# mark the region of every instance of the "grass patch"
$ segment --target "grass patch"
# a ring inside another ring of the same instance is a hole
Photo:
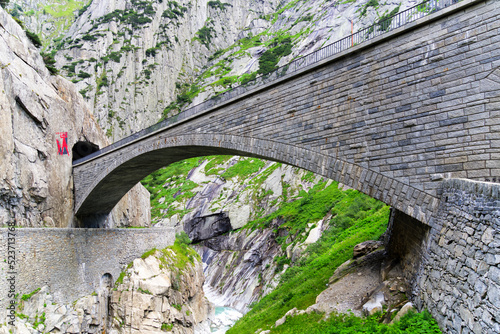
[[[27,36],[35,46],[35,47],[39,48],[43,45],[42,44],[40,37],[35,33],[28,30],[26,30],[26,34]]]
[[[153,223],[158,221],[163,218],[167,218],[177,213],[183,214],[188,213],[184,210],[178,210],[172,203],[181,201],[195,195],[190,191],[198,186],[195,182],[185,179],[190,170],[200,165],[202,159],[198,158],[191,158],[174,163],[164,168],[157,170],[142,180],[141,182],[151,194],[152,218]]]
[[[240,179],[244,179],[257,172],[265,165],[265,162],[259,159],[253,158],[240,158],[240,160],[234,165],[228,168],[221,176],[227,179],[236,178]]]
[[[30,299],[34,294],[38,293],[41,289],[42,288],[37,288],[37,289],[28,294],[26,294],[22,295],[21,300],[26,301]]]
[[[208,1],[208,6],[215,9],[221,10],[225,10],[225,8],[229,6],[232,7],[232,5],[228,3],[223,3],[219,0],[214,0],[216,1]]]
[[[302,334],[300,333],[315,334],[341,333],[344,334],[367,333],[374,334],[383,333],[388,334],[411,333],[441,333],[439,327],[428,311],[421,312],[423,313],[410,312],[394,324],[386,324],[380,323],[380,315],[376,315],[365,318],[357,317],[351,314],[331,314],[327,320],[323,320],[323,314],[314,313],[301,315],[287,318],[287,321],[282,325],[276,328],[271,329],[271,334]]]
[[[340,191],[336,183],[327,187],[321,183],[314,187],[300,199],[290,203],[286,203],[276,212],[252,223],[258,226],[279,217],[286,221],[280,228],[288,228],[291,235],[301,236],[308,223],[315,222],[322,218],[330,211],[334,217],[330,222],[329,227],[317,243],[309,246],[300,260],[283,274],[277,288],[261,300],[226,333],[230,334],[247,334],[253,333],[258,329],[264,330],[268,329],[289,310],[293,308],[304,309],[315,303],[317,295],[322,292],[336,268],[341,264],[352,257],[352,250],[355,245],[366,240],[378,239],[386,229],[389,215],[389,208],[382,203],[368,197],[354,190]],[[279,266],[289,263],[289,259],[279,256],[276,260]],[[278,241],[284,249],[286,245],[286,238],[282,238]],[[309,333],[306,331],[298,333]]]
[[[232,158],[232,156],[226,155],[222,155],[220,156],[215,156],[207,157],[210,161],[205,165],[204,170],[205,174],[208,175],[212,175],[219,174],[219,172],[223,169],[221,168],[215,167],[218,166],[222,164],[225,164],[228,160]]]

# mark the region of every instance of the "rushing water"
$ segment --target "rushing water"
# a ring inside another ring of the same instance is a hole
[[[227,307],[215,307],[215,317],[211,319],[211,326],[210,324],[211,333],[222,334],[226,333],[227,330],[232,327],[237,320],[242,317],[242,313],[241,313],[234,309]]]
[[[210,323],[210,329],[211,333],[223,334],[232,327],[237,320],[243,316],[243,314],[234,308],[222,306],[217,305],[227,305],[227,301],[226,298],[208,285],[204,283],[203,289],[206,297],[211,303],[215,305],[215,315],[209,317]]]

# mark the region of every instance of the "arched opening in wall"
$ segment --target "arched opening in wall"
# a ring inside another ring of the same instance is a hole
[[[73,145],[72,152],[72,161],[74,161],[89,155],[99,150],[99,146],[95,144],[88,141],[78,141]]]
[[[99,315],[101,330],[102,333],[106,333],[108,328],[111,326],[111,321],[112,317],[110,313],[110,308],[111,292],[113,284],[113,279],[111,273],[104,273],[100,280],[100,285],[98,294],[99,302]]]

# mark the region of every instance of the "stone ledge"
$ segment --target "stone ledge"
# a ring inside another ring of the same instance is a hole
[[[489,197],[493,199],[500,199],[500,184],[496,183],[488,182],[477,181],[468,179],[460,179],[447,179],[443,180],[442,185],[443,190],[449,189],[453,189],[465,191],[471,193],[483,195]]]

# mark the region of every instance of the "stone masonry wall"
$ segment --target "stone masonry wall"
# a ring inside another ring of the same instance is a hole
[[[103,274],[111,274],[113,283],[118,277],[124,266],[147,251],[153,248],[163,248],[173,244],[175,238],[174,231],[170,228],[127,229],[27,228],[17,228],[15,232],[15,247],[16,253],[15,276],[15,291],[20,295],[27,294],[47,284],[57,303],[64,304],[69,304],[78,298],[98,291]],[[0,260],[0,269],[2,274],[0,280],[0,319],[2,323],[5,319],[5,306],[10,300],[8,296],[9,285],[6,276],[10,276],[7,263],[2,260],[7,258],[7,229],[3,228],[0,231]]]
[[[419,283],[420,292],[416,300],[420,307],[424,306],[431,312],[446,333],[500,333],[500,185],[460,179],[449,179],[442,183],[442,200],[436,223],[431,230],[427,257]]]
[[[88,196],[98,198],[81,213],[87,215],[100,209],[105,199],[115,193],[112,183],[123,193],[142,176],[146,176],[149,168],[167,154],[178,160],[194,155],[207,155],[214,151],[209,148],[220,148],[215,154],[230,154],[235,151],[299,166],[348,185],[384,202],[428,225],[428,217],[437,209],[439,181],[447,177],[497,181],[500,177],[500,140],[497,135],[500,125],[500,7],[498,1],[463,0],[440,11],[345,51],[294,74],[290,74],[247,95],[201,113],[149,137],[74,167],[75,193],[75,209],[79,209]],[[161,152],[164,147],[178,147],[178,151]]]

